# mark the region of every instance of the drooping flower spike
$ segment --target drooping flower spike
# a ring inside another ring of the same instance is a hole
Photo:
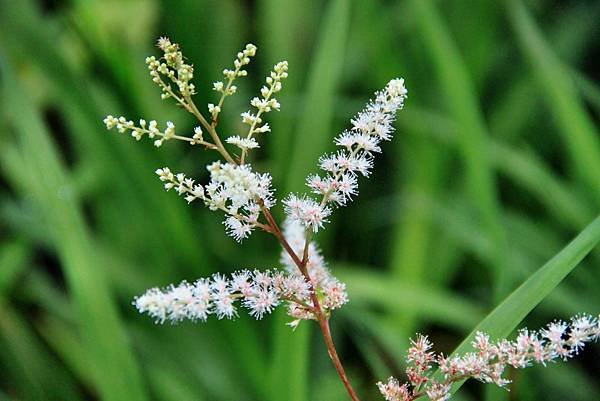
[[[307,300],[311,286],[298,275],[289,275],[275,271],[243,270],[234,273],[228,278],[218,273],[207,279],[203,278],[191,283],[184,281],[176,286],[171,285],[164,289],[152,288],[142,295],[135,298],[134,304],[141,313],[146,313],[160,323],[167,321],[174,323],[184,320],[201,321],[206,321],[210,315],[214,315],[219,319],[227,318],[232,319],[238,316],[238,307],[236,303],[248,309],[250,315],[259,319],[270,313],[281,303],[302,303]]]
[[[402,384],[392,376],[386,383],[381,382],[377,383],[380,391],[387,401],[412,401],[426,394],[431,401],[440,401],[450,399],[451,383],[471,378],[487,383],[492,383],[505,388],[511,381],[504,376],[507,367],[521,369],[537,364],[546,365],[549,361],[566,360],[575,356],[590,342],[597,341],[600,336],[599,318],[588,315],[578,315],[571,318],[570,322],[556,321],[550,323],[541,331],[520,330],[515,340],[511,341],[505,339],[491,341],[490,336],[481,332],[477,333],[472,343],[475,351],[450,358],[431,352],[432,344],[426,336],[418,335],[416,340],[412,340],[406,359],[407,366],[406,371],[408,382]],[[443,379],[439,381],[433,378],[431,374],[436,364],[443,375]]]
[[[217,273],[210,278],[202,278],[192,283],[184,281],[177,285],[170,285],[164,289],[154,288],[148,290],[142,295],[135,298],[134,303],[139,312],[146,313],[160,323],[167,321],[177,323],[183,320],[206,321],[210,315],[214,315],[219,319],[227,318],[232,319],[238,316],[238,309],[240,305],[248,310],[250,315],[259,320],[282,304],[286,304],[290,314],[295,320],[289,324],[295,328],[301,320],[315,320],[314,309],[311,305],[310,294],[314,285],[322,300],[321,306],[329,313],[346,302],[345,287],[334,278],[330,276],[308,283],[302,275],[297,272],[242,270],[232,274],[229,278]]]

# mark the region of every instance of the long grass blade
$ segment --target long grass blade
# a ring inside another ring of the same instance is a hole
[[[489,314],[484,318],[453,352],[452,356],[463,354],[471,349],[471,343],[478,331],[487,333],[494,338],[502,338],[508,336],[537,305],[544,300],[587,255],[600,241],[600,216],[593,221],[563,249],[526,280]],[[453,393],[463,384],[458,382],[453,387]]]

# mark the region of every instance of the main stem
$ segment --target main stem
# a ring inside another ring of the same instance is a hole
[[[352,401],[361,401],[351,385],[349,381],[344,368],[339,357],[334,343],[331,334],[328,318],[321,308],[312,280],[308,272],[307,266],[308,260],[306,251],[301,259],[292,248],[281,231],[274,219],[269,210],[263,207],[262,211],[273,233],[277,238],[285,250],[290,256],[308,282],[311,283],[312,289],[310,295],[313,305],[315,314],[327,348],[329,356]]]

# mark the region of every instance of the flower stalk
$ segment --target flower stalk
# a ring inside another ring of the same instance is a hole
[[[325,314],[322,309],[315,290],[315,286],[311,284],[311,299],[313,307],[313,312],[317,318],[318,323],[324,339],[328,354],[332,362],[350,397],[354,401],[361,401],[350,383],[342,363],[338,355],[331,333],[329,325],[329,318]],[[310,231],[307,231],[305,244],[302,259],[300,259],[285,238],[269,211],[265,210],[271,228],[273,233],[277,238],[285,250],[297,266],[308,282],[313,283],[307,268],[309,257]]]

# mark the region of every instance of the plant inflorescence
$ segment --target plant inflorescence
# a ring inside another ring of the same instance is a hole
[[[218,101],[209,104],[203,114],[194,102],[193,66],[187,63],[178,45],[167,38],[160,38],[157,45],[163,54],[159,59],[153,56],[146,59],[151,78],[161,89],[163,99],[171,99],[197,118],[198,124],[189,135],[176,133],[175,123],[168,121],[161,130],[157,121],[140,119],[137,123],[124,117],[107,116],[104,121],[107,128],[130,134],[138,141],[147,135],[157,148],[174,139],[216,151],[221,158],[206,166],[211,179],[203,184],[181,172],[175,173],[167,166],[155,171],[167,191],[173,190],[189,203],[202,203],[211,210],[223,213],[226,233],[240,243],[257,229],[273,235],[282,246],[281,261],[283,268],[265,271],[240,270],[227,277],[217,272],[211,277],[150,290],[134,299],[134,304],[139,311],[148,314],[158,322],[205,321],[212,315],[219,319],[236,317],[241,306],[258,320],[283,304],[292,320],[288,323],[293,329],[306,319],[316,321],[321,329],[329,355],[352,400],[359,399],[348,379],[333,342],[329,325],[331,313],[349,301],[346,286],[331,273],[313,236],[326,225],[335,209],[347,205],[358,193],[358,178],[370,176],[376,154],[380,153],[382,142],[392,139],[396,112],[402,109],[408,94],[402,78],[391,79],[351,121],[351,127],[333,139],[338,150],[322,156],[317,162],[321,172],[306,178],[308,193],[287,195],[282,201],[286,218],[281,225],[271,212],[277,204],[270,173],[254,171],[248,160],[251,151],[260,147],[258,138],[272,130],[264,118],[268,112],[281,109],[276,97],[289,73],[286,60],[276,63],[257,96],[250,100],[251,109],[240,114],[242,123],[248,126],[247,132],[224,136],[219,132],[219,121],[227,98],[237,92],[236,80],[247,75],[245,68],[256,54],[256,46],[249,44],[237,54],[232,69],[223,69],[224,80],[215,82],[212,89],[220,95]],[[506,366],[521,367],[572,356],[588,342],[599,337],[598,319],[580,315],[569,324],[555,321],[539,333],[523,330],[514,342],[504,340],[494,343],[481,332],[473,344],[476,352],[452,358],[436,355],[430,351],[432,345],[426,336],[418,336],[412,343],[406,360],[408,383],[402,385],[394,378],[377,386],[388,401],[410,401],[425,395],[434,401],[450,398],[452,382],[472,378],[504,386],[509,382],[501,376]],[[442,378],[433,378],[432,366],[438,364]]]

